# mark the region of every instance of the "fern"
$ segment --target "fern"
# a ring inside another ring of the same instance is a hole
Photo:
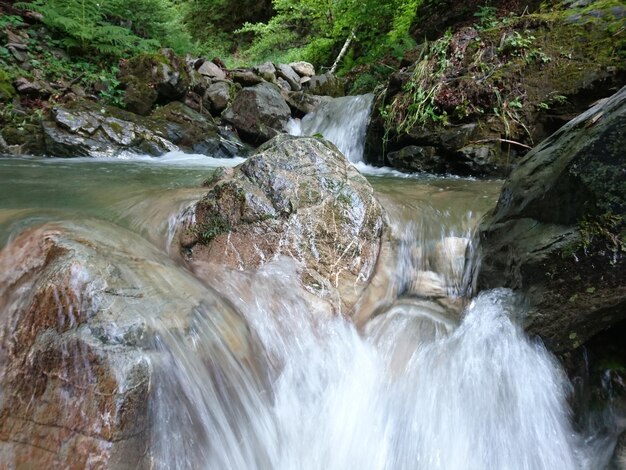
[[[43,17],[43,23],[61,36],[60,43],[68,49],[76,49],[83,54],[94,53],[115,56],[120,56],[125,54],[153,50],[165,44],[165,38],[180,27],[172,22],[174,7],[166,0],[142,0],[137,3],[141,5],[140,11],[133,13],[127,2],[118,0],[35,0],[29,3],[19,1],[16,6],[40,13]],[[141,30],[142,35],[132,30],[133,26]],[[178,34],[177,41],[185,41]],[[154,34],[158,37],[149,37]]]

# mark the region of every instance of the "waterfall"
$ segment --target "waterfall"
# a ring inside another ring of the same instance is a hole
[[[303,135],[310,136],[319,134],[334,143],[351,162],[355,163],[363,161],[364,142],[371,108],[374,98],[374,94],[364,94],[366,95],[350,96],[335,98],[322,104],[318,109],[304,116],[299,126],[292,121],[289,132],[296,135]]]
[[[299,266],[290,258],[277,258],[254,272],[231,271],[219,266],[207,266],[202,282],[170,255],[175,216],[206,191],[194,188],[207,176],[203,168],[135,162],[0,160],[0,246],[0,266],[9,267],[2,274],[17,282],[29,265],[15,262],[28,254],[28,245],[17,245],[11,253],[11,243],[25,227],[56,220],[73,221],[51,226],[47,233],[69,240],[49,256],[66,253],[70,247],[83,255],[85,269],[98,269],[93,286],[116,281],[103,292],[101,315],[133,315],[123,323],[105,322],[113,332],[83,324],[75,331],[45,332],[51,348],[63,340],[70,346],[79,340],[90,346],[101,344],[113,351],[121,368],[129,357],[150,367],[149,448],[140,455],[148,461],[143,468],[161,469],[324,470],[594,470],[605,467],[615,441],[593,442],[573,428],[567,401],[572,388],[555,358],[538,342],[527,338],[521,326],[525,307],[510,290],[500,289],[486,292],[473,299],[462,298],[464,254],[471,235],[482,214],[494,205],[501,183],[454,179],[371,178],[372,184],[388,214],[397,253],[389,272],[390,291],[374,317],[360,325],[329,312],[326,303],[312,305],[309,293],[297,282]],[[371,96],[334,100],[302,123],[306,133],[322,132],[354,159],[358,159]],[[101,393],[89,385],[79,389],[60,388],[67,407],[76,406],[70,392],[82,397],[88,392],[104,401],[112,394]],[[0,467],[12,468],[18,443],[0,440]],[[32,295],[28,285],[11,293],[7,305],[16,309]],[[80,360],[56,363],[61,379],[80,373]],[[0,338],[10,339],[9,307],[0,314]],[[82,299],[81,283],[74,283],[66,297]],[[57,426],[53,430],[84,436],[73,428]],[[25,410],[35,413],[25,396]],[[43,284],[55,287],[53,276]],[[38,452],[33,445],[20,452]],[[56,419],[52,413],[37,419]],[[7,398],[0,388],[0,404]],[[0,340],[0,362],[5,357]],[[115,445],[102,439],[101,447]]]

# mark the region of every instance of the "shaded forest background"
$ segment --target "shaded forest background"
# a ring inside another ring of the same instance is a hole
[[[0,2],[0,27],[24,22],[24,10],[47,26],[45,41],[63,49],[73,57],[79,57],[88,62],[108,62],[142,52],[155,51],[162,47],[172,48],[176,53],[219,57],[231,68],[270,60],[276,62],[305,60],[322,69],[331,65],[346,40],[352,36],[352,45],[340,66],[339,73],[345,73],[359,65],[387,57],[400,59],[404,53],[426,38],[442,35],[442,29],[462,22],[485,21],[504,13],[536,8],[536,4],[515,0],[491,4],[479,2],[457,2],[440,0],[134,0],[36,0],[29,2]],[[8,55],[8,51],[0,46],[0,60]]]

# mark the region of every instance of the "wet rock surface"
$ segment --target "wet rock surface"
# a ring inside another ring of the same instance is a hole
[[[99,156],[113,156],[125,151],[158,156],[177,149],[219,157],[230,157],[241,154],[244,150],[243,144],[220,129],[211,119],[196,112],[179,102],[174,102],[158,109],[149,117],[143,117],[111,107],[88,102],[80,102],[73,106],[57,107],[52,110],[51,119],[42,121],[45,143],[44,154],[62,157]]]
[[[0,252],[0,309],[4,312],[0,322],[0,356],[3,366],[0,376],[2,399],[0,403],[0,462],[12,462],[15,468],[106,468],[127,469],[150,468],[148,451],[151,423],[148,405],[160,350],[155,348],[155,335],[175,332],[183,339],[195,318],[207,315],[226,341],[234,358],[251,367],[255,364],[254,341],[241,317],[203,286],[139,236],[102,223],[91,222],[80,226],[53,224],[26,230]],[[224,346],[212,345],[209,349],[217,361]]]
[[[320,139],[280,136],[260,147],[248,161],[234,170],[226,171],[209,184],[209,193],[193,208],[194,215],[179,231],[180,242],[192,266],[202,263],[214,263],[240,270],[253,270],[282,255],[290,256],[300,263],[299,278],[308,291],[329,302],[335,311],[348,314],[371,276],[377,259],[384,226],[382,209],[374,196],[371,186],[332,144]]]
[[[625,169],[626,87],[573,120],[527,155],[504,185],[497,207],[481,226],[482,265],[478,274],[478,287],[482,289],[503,286],[515,288],[527,294],[531,304],[526,326],[528,333],[542,337],[551,350],[562,352],[579,347],[595,334],[614,325],[626,317],[626,184]]]

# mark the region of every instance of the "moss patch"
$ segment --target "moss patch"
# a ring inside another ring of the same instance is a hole
[[[0,102],[8,102],[16,95],[16,91],[12,84],[12,78],[4,70],[0,70]]]

